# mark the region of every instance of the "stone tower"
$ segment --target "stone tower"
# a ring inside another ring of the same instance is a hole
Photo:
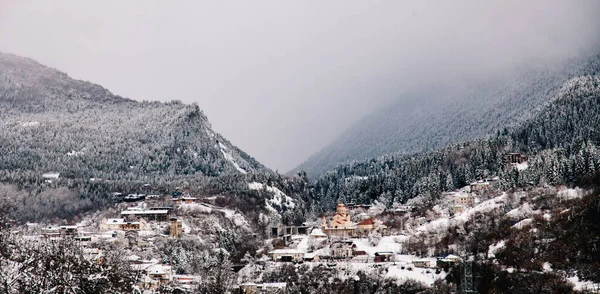
[[[183,221],[176,219],[178,218],[171,218],[170,221],[170,233],[171,237],[178,238],[179,238],[182,233],[183,233],[182,222]]]

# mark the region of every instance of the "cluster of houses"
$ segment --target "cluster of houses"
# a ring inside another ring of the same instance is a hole
[[[499,177],[491,177],[474,182],[462,189],[457,192],[452,192],[442,193],[447,197],[453,197],[454,202],[453,206],[449,210],[454,214],[463,213],[467,208],[472,207],[477,203],[478,197],[490,192],[494,190],[495,187],[499,180]]]
[[[308,234],[309,226],[281,226],[272,228],[271,237],[284,240],[284,244],[289,243],[294,235],[307,235],[310,243],[329,241],[329,251],[316,253],[314,252],[305,252],[297,249],[283,248],[274,250],[268,253],[273,261],[292,262],[308,262],[319,261],[323,259],[332,260],[347,260],[367,262],[370,256],[364,251],[357,250],[350,238],[365,236],[372,231],[376,229],[384,230],[387,228],[382,222],[372,218],[367,218],[357,223],[352,222],[349,210],[343,203],[339,203],[336,209],[336,213],[328,219],[324,216],[320,228],[312,228]],[[374,257],[374,261],[379,262],[389,261],[389,257],[394,253],[388,252],[377,252]],[[361,206],[352,205],[353,209],[362,208]]]
[[[171,265],[163,264],[155,259],[145,260],[136,255],[127,256],[127,260],[133,270],[138,272],[142,275],[142,279],[138,286],[142,289],[157,291],[162,284],[175,283],[180,288],[191,290],[203,280],[200,276],[186,275],[179,275],[175,274]]]
[[[104,263],[104,255],[103,250],[97,247],[102,241],[119,243],[127,248],[139,250],[144,250],[150,246],[159,238],[179,238],[184,232],[183,222],[172,214],[173,207],[153,207],[149,208],[135,207],[129,207],[121,211],[118,218],[102,218],[98,224],[98,230],[92,229],[93,233],[85,231],[83,226],[72,225],[48,226],[41,228],[35,224],[28,224],[30,237],[54,240],[70,238],[76,241],[81,246],[86,257],[90,260],[100,263]],[[171,265],[164,264],[155,259],[145,260],[135,255],[127,256],[127,261],[135,271],[139,271],[141,279],[139,285],[140,289],[157,290],[163,283],[174,283],[183,289],[187,287],[191,289],[200,281],[201,277],[174,274]],[[169,235],[156,234],[151,226],[159,226],[168,223]],[[173,203],[178,204],[189,203],[196,200],[194,197],[186,196],[176,197]],[[41,231],[41,235],[34,234]]]
[[[320,254],[306,253],[297,249],[277,249],[269,252],[271,259],[277,262],[291,262],[295,263],[327,261],[340,261],[366,263],[371,262],[379,263],[386,262],[396,262],[396,252],[386,251],[375,252],[371,258],[368,253],[364,251],[356,250],[356,246],[353,241],[349,240],[344,241],[337,241],[330,244],[330,253]],[[446,268],[450,267],[454,264],[462,262],[462,258],[451,254],[446,256],[434,258],[412,260],[413,267],[420,268]]]
[[[312,228],[308,236],[302,238],[308,238],[308,243],[324,242],[328,245],[319,250],[300,248],[279,248],[268,252],[271,260],[277,262],[292,262],[296,263],[307,262],[333,262],[337,261],[352,262],[376,262],[396,262],[397,251],[377,251],[369,253],[359,248],[353,238],[362,237],[374,230],[385,230],[386,226],[382,222],[372,218],[367,218],[357,223],[353,222],[348,208],[342,203],[337,205],[335,214],[329,218],[323,217],[320,228]],[[444,268],[461,261],[460,257],[452,255],[427,259],[420,259],[412,261],[412,266],[419,268]],[[272,238],[290,239],[299,238],[295,235],[305,235],[308,231],[306,226],[294,227],[280,227],[272,228]],[[475,192],[456,194],[455,203],[464,207],[473,205]],[[397,208],[403,211],[413,211],[413,207],[406,206]]]

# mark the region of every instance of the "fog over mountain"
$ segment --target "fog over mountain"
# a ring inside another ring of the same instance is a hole
[[[404,94],[429,85],[462,84],[477,78],[506,74],[530,65],[555,65],[579,55],[598,42],[599,31],[598,18],[600,3],[596,1],[566,1],[562,2],[532,1],[457,1],[442,3],[435,1],[391,2],[329,1],[325,3],[265,1],[258,3],[212,3],[196,1],[169,2],[159,1],[101,1],[93,3],[69,0],[48,1],[24,1],[9,0],[0,2],[0,51],[26,56],[67,73],[75,78],[97,82],[117,94],[131,98],[166,101],[177,99],[190,103],[195,102],[203,109],[217,131],[270,168],[288,171],[331,142],[362,117],[388,104],[410,101],[426,108],[435,103],[421,103],[421,97]],[[454,95],[438,95],[452,99]]]
[[[388,154],[407,155],[434,150],[455,143],[499,132],[528,118],[538,109],[544,106],[566,81],[572,78],[597,73],[600,64],[597,55],[575,58],[558,66],[543,65],[523,68],[521,71],[508,74],[490,76],[467,83],[456,85],[449,84],[441,85],[434,84],[429,87],[423,87],[402,95],[400,99],[359,120],[328,146],[312,156],[295,170],[305,170],[311,178],[315,178],[339,164],[376,157]]]

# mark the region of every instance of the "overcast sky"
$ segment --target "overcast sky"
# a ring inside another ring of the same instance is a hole
[[[512,69],[523,64],[549,63],[576,55],[598,39],[600,32],[600,1],[441,1],[280,1],[128,1],[0,0],[0,51],[26,56],[65,72],[72,77],[97,83],[120,95],[139,100],[179,100],[198,103],[212,122],[214,129],[269,167],[283,172],[291,169],[328,143],[358,118],[384,105],[411,87],[441,81],[460,82],[464,79],[486,76]]]

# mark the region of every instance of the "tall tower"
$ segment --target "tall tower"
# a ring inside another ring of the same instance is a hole
[[[182,225],[182,221],[175,218],[171,218],[170,221],[170,235],[175,238],[179,238],[183,231]]]
[[[466,261],[464,264],[463,274],[462,279],[462,293],[469,293],[473,294],[477,293],[477,288],[473,267],[473,262],[471,261]]]
[[[337,206],[336,211],[336,213],[342,216],[344,216],[348,213],[346,213],[346,208],[344,204],[343,203],[339,203]]]

